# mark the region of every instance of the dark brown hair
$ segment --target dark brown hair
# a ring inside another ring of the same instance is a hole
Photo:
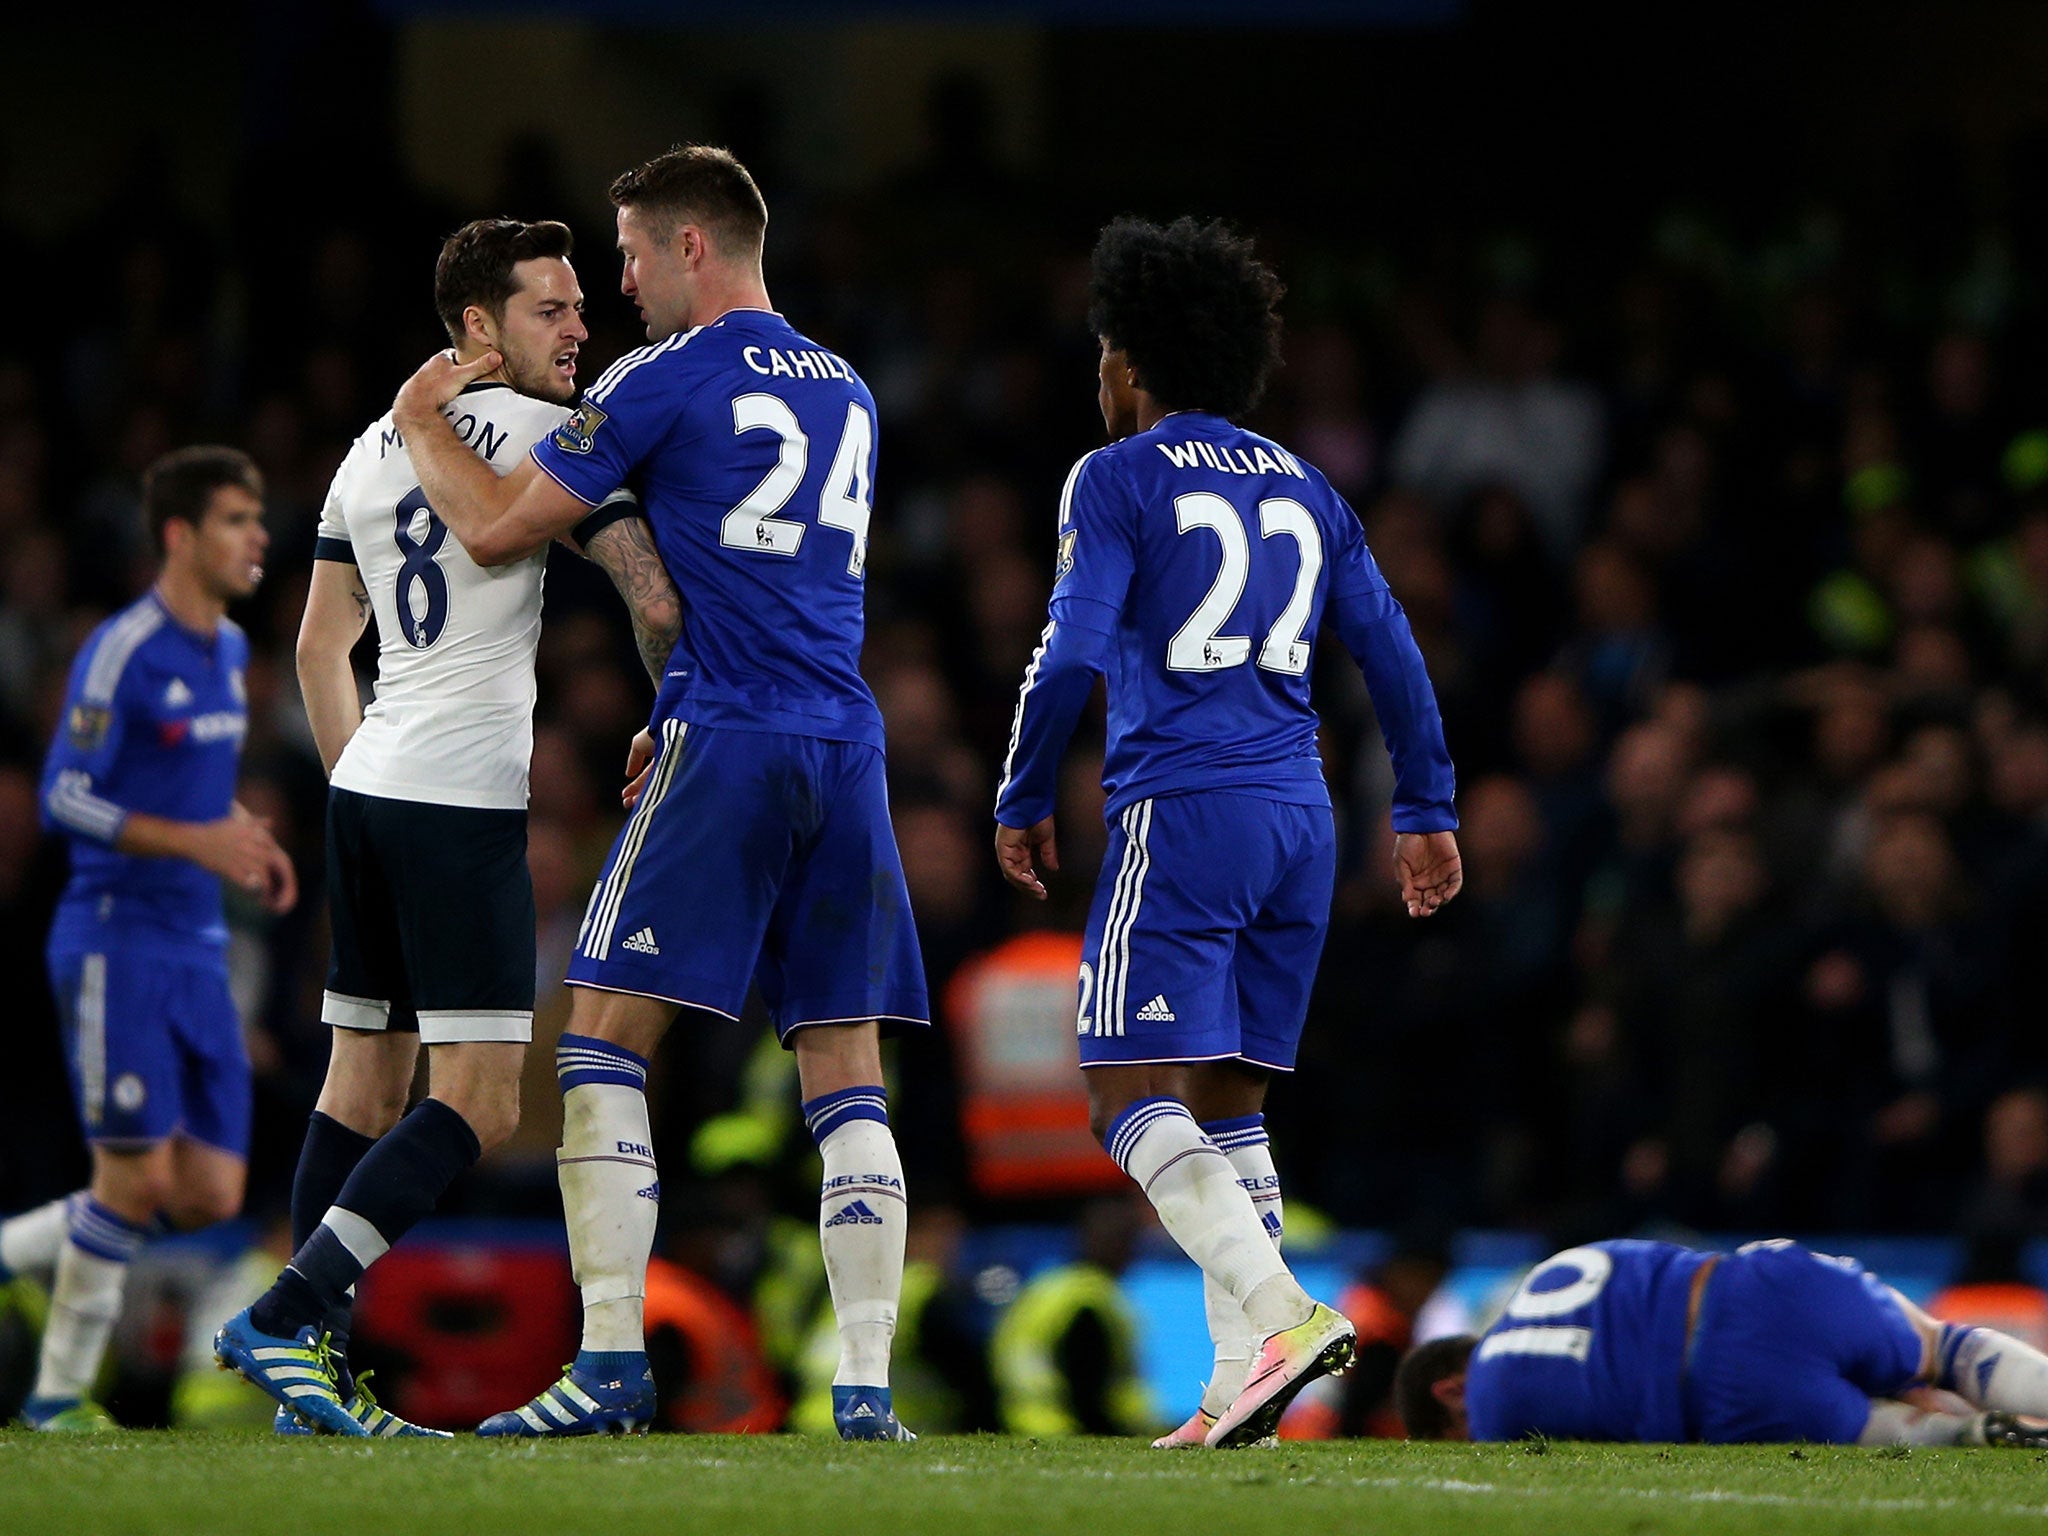
[[[733,253],[759,256],[768,216],[764,198],[749,172],[727,149],[707,145],[681,144],[616,178],[608,192],[615,205],[640,211],[656,239],[666,241],[682,223],[695,223],[711,231],[718,242]]]
[[[1393,1386],[1394,1405],[1410,1439],[1433,1440],[1443,1439],[1452,1427],[1451,1411],[1439,1400],[1434,1390],[1438,1382],[1466,1371],[1477,1339],[1469,1334],[1434,1339],[1411,1350],[1398,1366]]]
[[[502,321],[507,301],[520,289],[514,270],[518,263],[539,258],[568,258],[574,245],[570,227],[557,221],[526,222],[507,218],[476,219],[450,235],[444,242],[435,267],[434,305],[451,341],[460,342],[465,334],[464,313],[471,304],[481,307],[495,319]]]
[[[165,551],[165,524],[175,518],[197,529],[217,489],[234,485],[261,499],[264,493],[262,475],[252,459],[241,450],[221,445],[195,445],[168,452],[148,467],[143,479],[142,505],[153,544],[159,556]]]

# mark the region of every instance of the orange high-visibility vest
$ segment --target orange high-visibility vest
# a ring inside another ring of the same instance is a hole
[[[1120,1188],[1125,1180],[1089,1129],[1087,1096],[1074,1043],[1082,938],[1071,933],[1034,932],[1021,935],[963,964],[946,991],[946,1013],[957,1047],[963,1128],[971,1176],[980,1193],[998,1198],[1087,1194]]]
[[[685,1268],[658,1257],[650,1260],[646,1272],[645,1327],[650,1336],[662,1327],[674,1327],[688,1344],[694,1368],[693,1377],[678,1394],[661,1405],[660,1414],[667,1427],[688,1433],[770,1433],[780,1428],[787,1408],[775,1378],[764,1361],[750,1317],[716,1287]]]
[[[1993,1282],[1950,1286],[1929,1301],[1925,1310],[1942,1321],[1986,1326],[2020,1340],[2038,1350],[2048,1350],[2048,1294],[2038,1287],[2021,1282]]]

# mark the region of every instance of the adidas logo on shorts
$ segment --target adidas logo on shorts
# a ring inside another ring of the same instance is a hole
[[[1174,1022],[1176,1017],[1162,994],[1156,996],[1137,1011],[1136,1018],[1141,1021]]]
[[[650,927],[643,928],[622,941],[622,947],[628,950],[659,957],[660,952]]]
[[[830,1228],[848,1224],[883,1224],[883,1219],[877,1215],[862,1201],[857,1200],[844,1207],[826,1221],[825,1228]]]

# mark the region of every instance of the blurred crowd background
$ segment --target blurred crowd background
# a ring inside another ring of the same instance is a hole
[[[611,6],[543,25],[323,6],[237,34],[232,99],[194,108],[223,135],[209,155],[144,113],[207,49],[130,39],[71,169],[9,130],[0,223],[15,300],[0,336],[0,1030],[0,1210],[75,1188],[83,1170],[40,953],[64,854],[39,827],[34,780],[78,642],[149,579],[137,476],[159,452],[200,439],[245,446],[267,475],[272,558],[262,592],[238,617],[254,639],[245,802],[274,820],[312,894],[286,919],[235,909],[234,973],[259,1074],[251,1210],[278,1210],[324,1061],[320,778],[291,662],[319,504],[343,451],[439,338],[428,298],[438,237],[481,213],[572,221],[591,325],[584,377],[641,340],[617,291],[603,179],[679,136],[729,143],[769,198],[768,284],[779,309],[863,373],[882,413],[865,667],[889,723],[892,798],[935,1000],[957,1009],[961,967],[1026,931],[1079,932],[1101,850],[1098,708],[1069,764],[1054,901],[1038,909],[1005,892],[988,851],[993,783],[1051,579],[1056,494],[1070,461],[1099,442],[1085,277],[1092,232],[1113,212],[1226,214],[1255,234],[1288,283],[1286,366],[1251,424],[1322,468],[1351,501],[1428,657],[1460,775],[1466,892],[1426,925],[1403,916],[1390,875],[1389,771],[1362,683],[1334,645],[1316,670],[1345,867],[1298,1073],[1269,1106],[1290,1206],[1430,1249],[1458,1228],[1513,1228],[1573,1240],[1669,1224],[1716,1232],[1941,1232],[2008,1244],[2048,1229],[2048,414],[2048,106],[2018,83],[2048,57],[2048,28],[2025,6],[1835,8],[1695,38],[1674,22],[1596,41],[1593,21],[1542,31],[1508,6],[1391,4],[1301,29],[1186,31],[1109,7],[1110,30],[845,23],[798,42],[733,27],[696,39],[638,33]],[[616,825],[623,754],[650,696],[603,578],[560,549],[551,558],[532,789],[531,859],[541,906],[543,1037],[561,1023],[560,973],[592,878]],[[814,1210],[792,1079],[751,1025],[671,1037],[654,1077],[672,1240],[716,1277],[754,1274],[774,1223]],[[1005,1221],[1069,1221],[1070,1188],[993,1190],[972,1176],[960,1019],[896,1052],[893,1110],[932,1245]],[[461,1188],[467,1214],[546,1217],[554,1205],[552,1073],[537,1048],[526,1132]],[[508,116],[489,78],[451,101],[468,38],[542,90],[624,74],[644,122],[600,98]],[[831,117],[886,96],[888,132]]]

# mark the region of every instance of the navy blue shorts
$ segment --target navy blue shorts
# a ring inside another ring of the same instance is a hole
[[[1917,1382],[1924,1342],[1891,1289],[1851,1259],[1820,1255],[1781,1240],[1751,1245],[1723,1258],[1706,1284],[1687,1368],[1685,1403],[1690,1438],[1710,1443],[1855,1443],[1866,1426],[1872,1398],[1893,1398]]]
[[[1328,923],[1335,873],[1335,832],[1330,809],[1218,790],[1142,800],[1123,808],[1115,819],[1084,941],[1077,1028],[1082,1066],[1238,1059],[1278,1070],[1292,1070]]]
[[[667,721],[657,730],[657,754],[645,793],[615,842],[585,915],[567,977],[569,984],[642,995],[738,1017],[751,983],[757,983],[781,1038],[809,1025],[881,1020],[885,1025],[925,1025],[929,1016],[921,954],[888,808],[883,754],[871,745]]]
[[[321,1017],[329,1025],[361,1031],[417,1032],[426,1045],[454,1042],[530,1043],[537,963],[535,902],[527,857],[527,814],[521,810],[456,807],[399,800],[332,789],[327,814],[327,881],[332,944]]]
[[[124,953],[110,947],[94,952],[52,951],[47,960],[59,1010],[68,1070],[86,1139],[115,1148],[142,1148],[177,1134],[246,1157],[251,1115],[251,1070],[224,964],[216,960],[177,961],[158,953]]]

